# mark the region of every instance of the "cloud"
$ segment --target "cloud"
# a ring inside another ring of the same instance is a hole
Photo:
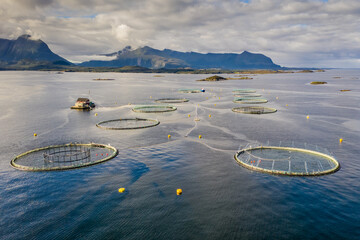
[[[39,37],[47,43],[53,51],[70,60],[77,61],[87,60],[93,55],[118,51],[128,44],[134,47],[148,45],[159,49],[168,48],[181,51],[219,52],[235,52],[240,53],[245,50],[263,53],[272,58],[275,63],[285,66],[360,67],[360,6],[357,0],[253,0],[249,1],[227,0],[139,0],[135,1],[119,0],[2,0],[0,7],[0,21],[5,24],[0,24],[0,38],[15,38],[20,35],[26,33]]]

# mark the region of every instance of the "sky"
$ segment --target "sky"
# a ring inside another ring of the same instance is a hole
[[[149,46],[161,50],[165,48],[180,51],[228,53],[240,53],[246,51],[263,54],[269,57],[277,64],[288,67],[321,67],[360,68],[360,0],[167,0],[0,0],[0,38],[14,39],[23,34],[30,34],[33,38],[40,39],[47,43],[52,51],[71,61],[76,62],[106,58],[97,55],[118,51],[129,45],[134,48]]]

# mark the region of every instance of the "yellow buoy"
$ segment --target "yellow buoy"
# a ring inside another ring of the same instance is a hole
[[[97,114],[99,113],[95,113],[95,116],[99,115]]]
[[[209,114],[209,117],[211,117],[211,114]]]
[[[343,141],[343,139],[341,137],[339,140],[339,143],[342,143]]]
[[[192,115],[188,114],[188,118],[189,117]]]
[[[33,136],[36,137],[37,135],[37,133],[34,133]]]
[[[309,115],[308,114],[306,118],[309,119]]]
[[[119,193],[123,193],[125,190],[125,188],[119,188],[118,191]]]
[[[169,133],[168,138],[171,138],[171,135]]]
[[[285,105],[288,106],[288,104]]]
[[[200,140],[202,137],[202,135],[201,135],[198,136]]]
[[[178,194],[176,195],[181,195],[182,193],[182,189],[177,189],[176,193]]]

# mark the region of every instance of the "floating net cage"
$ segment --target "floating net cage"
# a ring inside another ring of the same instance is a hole
[[[179,89],[178,91],[182,93],[200,93],[203,91],[200,89]]]
[[[101,163],[116,157],[118,153],[117,149],[109,145],[96,144],[94,143],[85,144],[69,143],[71,144],[55,145],[34,149],[21,154],[12,159],[10,163],[12,167],[20,170],[31,171],[42,171],[65,170],[79,168]]]
[[[172,106],[160,105],[149,105],[147,106],[137,106],[132,109],[134,112],[149,113],[155,113],[168,112],[177,110],[177,108]]]
[[[240,94],[234,94],[234,97],[243,98],[257,98],[262,96],[261,94],[249,93],[244,93]]]
[[[291,146],[273,146],[256,144],[254,145],[248,145],[235,154],[235,160],[243,167],[256,171],[272,174],[294,176],[316,176],[328,174],[336,172],[340,167],[340,165],[336,159],[326,150],[316,146],[312,148],[305,144],[304,148],[300,148]]]
[[[237,89],[233,90],[233,93],[254,93],[257,91],[254,89]]]
[[[155,100],[155,102],[160,103],[178,103],[189,102],[189,99],[183,98],[161,98],[163,99],[159,99]]]
[[[127,130],[140,129],[152,127],[159,125],[161,123],[157,120],[153,119],[132,118],[131,118],[127,118],[123,119],[118,119],[103,121],[96,124],[97,127],[108,130]]]
[[[257,106],[247,106],[245,107],[238,107],[232,108],[233,113],[234,112],[246,114],[263,114],[274,113],[278,110],[274,108],[259,107]]]
[[[237,103],[246,104],[256,104],[267,103],[268,101],[267,99],[259,98],[235,98],[233,102]]]

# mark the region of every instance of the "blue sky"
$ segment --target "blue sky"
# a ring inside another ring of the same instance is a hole
[[[118,51],[129,44],[134,48],[147,45],[159,49],[167,48],[180,51],[217,52],[233,52],[240,53],[245,50],[264,54],[272,58],[274,62],[283,66],[313,67],[360,67],[360,5],[358,0],[252,0],[246,1],[232,0],[86,0],[1,0],[0,9],[0,38],[15,38],[22,34],[30,34],[35,38],[40,38],[47,43],[53,51],[72,61],[79,62],[92,59],[103,59],[98,54]]]

